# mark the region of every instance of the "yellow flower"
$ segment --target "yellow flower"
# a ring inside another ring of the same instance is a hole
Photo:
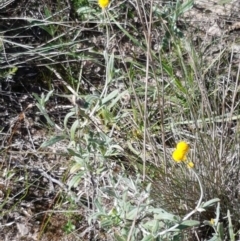
[[[173,151],[172,156],[173,160],[177,162],[182,162],[187,160],[187,157],[186,156],[189,150],[190,149],[189,144],[184,141],[179,141],[181,142],[178,142],[175,150]],[[189,168],[193,168],[194,167],[194,163],[191,161],[187,161],[187,163],[186,163]]]
[[[172,157],[174,161],[179,162],[187,160],[186,159],[186,153],[180,150],[176,149],[177,150],[174,150],[173,154],[172,152]]]
[[[98,3],[100,7],[104,9],[105,8],[109,5],[110,1],[108,0],[98,0]]]
[[[184,141],[180,141],[179,143],[178,141],[177,148],[176,146],[177,150],[180,150],[186,153],[189,151],[189,144]]]
[[[213,226],[215,223],[215,219],[211,219],[210,222]]]
[[[172,155],[173,159],[177,162],[184,161],[186,160],[186,155],[189,150],[189,144],[183,141],[182,141],[178,142],[178,143],[175,150]]]

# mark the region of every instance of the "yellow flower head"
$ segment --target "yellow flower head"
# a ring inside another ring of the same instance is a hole
[[[175,150],[173,151],[172,156],[173,160],[177,162],[181,162],[186,161],[188,162],[186,163],[189,168],[193,168],[194,167],[194,163],[190,161],[187,161],[187,157],[186,156],[189,150],[190,149],[189,144],[184,141],[179,141],[177,145]]]
[[[183,152],[180,150],[177,149],[173,151],[175,152],[172,153],[172,157],[174,161],[178,162],[185,161],[186,160],[186,156],[185,152]]]
[[[211,219],[210,222],[213,226],[215,223],[215,219]]]
[[[186,153],[189,151],[189,144],[184,141],[180,141],[179,143],[178,141],[177,148],[176,146],[177,150],[180,150]]]
[[[104,9],[109,5],[110,1],[111,0],[98,0],[98,3],[100,7]]]

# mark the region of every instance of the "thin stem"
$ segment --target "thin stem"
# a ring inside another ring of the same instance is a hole
[[[148,29],[146,37],[147,46],[147,50],[146,57],[147,58],[146,63],[146,68],[145,87],[145,94],[144,113],[144,131],[143,150],[143,180],[145,180],[146,172],[146,144],[147,126],[147,119],[148,115],[147,106],[148,85],[149,69],[151,54],[151,31],[152,17],[152,13],[153,1],[151,1],[150,13]]]

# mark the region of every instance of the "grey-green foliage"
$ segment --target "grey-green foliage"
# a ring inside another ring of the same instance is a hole
[[[211,227],[213,229],[213,233],[211,238],[207,241],[222,241],[226,240],[226,238],[231,241],[236,241],[235,236],[238,234],[236,233],[240,233],[240,230],[237,231],[239,232],[234,233],[231,217],[229,209],[227,212],[228,227],[226,229],[224,226],[222,221],[220,221],[220,202],[217,203],[216,213],[216,217],[212,218],[212,220],[208,220],[204,221],[204,224]]]
[[[53,90],[47,93],[47,94],[46,96],[43,92],[40,97],[35,93],[33,93],[34,98],[35,97],[37,101],[36,106],[37,106],[41,113],[45,118],[46,119],[48,124],[52,127],[56,124],[51,120],[51,119],[48,113],[47,112],[46,108],[46,104],[49,100],[50,98],[53,94]]]
[[[181,217],[173,214],[161,208],[155,208],[150,196],[151,188],[151,183],[145,188],[142,187],[142,181],[140,176],[135,180],[120,175],[116,176],[110,173],[108,174],[108,187],[102,187],[101,190],[102,195],[99,195],[95,200],[95,211],[89,219],[89,222],[98,221],[102,229],[108,230],[108,233],[117,240],[161,240],[181,240],[182,236],[182,231],[193,226],[199,225],[199,222],[194,220],[188,220],[182,221]],[[110,207],[106,205],[103,198],[106,195],[111,201]],[[164,233],[164,231],[170,228],[176,224],[180,224],[174,229],[169,232]]]

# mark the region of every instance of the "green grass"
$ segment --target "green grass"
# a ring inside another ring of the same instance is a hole
[[[38,27],[45,31],[49,39],[36,47],[17,43],[11,40],[13,46],[20,47],[22,51],[13,53],[9,56],[10,63],[3,62],[5,75],[10,75],[13,68],[21,68],[22,63],[27,64],[34,62],[41,72],[45,82],[49,88],[49,92],[41,95],[34,94],[38,110],[46,120],[45,127],[51,135],[33,155],[40,157],[42,152],[58,151],[58,155],[69,160],[61,163],[67,170],[61,181],[63,195],[49,207],[50,213],[41,223],[39,239],[44,236],[52,216],[61,212],[64,217],[60,227],[64,233],[62,240],[70,234],[77,240],[87,237],[95,237],[95,240],[117,240],[121,241],[150,240],[236,240],[239,233],[239,119],[239,66],[230,61],[231,52],[228,48],[211,58],[205,50],[221,43],[221,38],[212,43],[206,42],[200,43],[194,42],[191,34],[195,31],[185,20],[185,13],[193,7],[193,1],[187,1],[183,4],[178,1],[170,4],[156,3],[152,0],[123,3],[112,1],[110,9],[101,12],[95,1],[79,1],[75,0],[71,2],[75,17],[79,20],[77,24],[61,15],[61,10],[55,14],[49,9],[45,9],[45,20],[28,19],[29,25],[17,28],[16,30]],[[195,163],[194,169],[189,169],[184,163],[178,164],[173,161],[171,155],[179,140],[186,140],[191,146],[188,158]],[[49,111],[48,103],[60,96],[73,105],[61,120],[56,120]],[[28,57],[23,60],[14,61],[22,54]],[[26,177],[25,188],[31,186]],[[76,217],[77,209],[81,209],[81,215]],[[3,38],[2,43],[7,44],[10,40]],[[54,84],[55,79],[59,80],[59,85]],[[10,34],[12,30],[6,30],[5,34]],[[8,178],[4,176],[6,184]]]

